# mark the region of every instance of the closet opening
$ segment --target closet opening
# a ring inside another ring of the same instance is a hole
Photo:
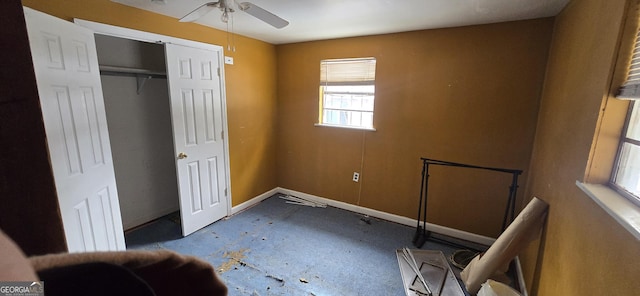
[[[95,35],[110,140],[123,226],[125,231],[180,210],[170,106],[170,100],[166,74],[165,47],[161,44],[145,42],[99,34]]]

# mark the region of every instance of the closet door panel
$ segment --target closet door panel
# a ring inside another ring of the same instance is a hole
[[[221,78],[219,74],[220,60],[219,52],[166,43],[166,58],[175,148],[183,235],[187,235],[226,216],[227,210],[225,163],[225,145],[222,133],[222,97]]]
[[[78,252],[102,250],[125,250],[125,244],[112,160],[93,32],[65,21],[28,8],[24,8],[46,135],[49,152],[67,244],[70,252]]]

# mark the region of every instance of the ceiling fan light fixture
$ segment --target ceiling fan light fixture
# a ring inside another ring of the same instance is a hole
[[[224,23],[228,23],[229,18],[228,13],[227,11],[224,11],[221,16],[221,21]]]
[[[234,4],[242,11],[274,27],[279,29],[283,28],[289,24],[289,22],[266,10],[259,6],[249,2],[245,2],[239,3],[235,0],[219,0],[216,2],[209,2],[202,5],[180,19],[180,22],[192,22],[197,20],[215,8],[219,8],[222,12],[221,21],[227,23],[229,19],[234,17],[230,14],[234,13]]]

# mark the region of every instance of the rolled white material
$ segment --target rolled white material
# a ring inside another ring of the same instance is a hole
[[[469,293],[475,295],[479,290],[482,284],[496,271],[501,267],[505,266],[530,242],[538,238],[540,232],[545,219],[548,206],[546,202],[534,197],[509,226],[498,238],[485,253],[477,256],[473,259],[461,273],[461,277]]]

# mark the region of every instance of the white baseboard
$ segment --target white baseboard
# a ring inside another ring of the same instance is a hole
[[[313,195],[284,188],[278,187],[277,190],[278,193],[286,194],[298,197],[312,201],[326,204],[330,206],[343,209],[400,224],[415,227],[417,224],[417,220],[368,208],[329,199],[320,197]],[[427,223],[426,229],[433,232],[468,241],[485,245],[491,245],[496,239],[484,236],[431,223]]]
[[[312,201],[326,204],[330,206],[385,220],[413,227],[417,226],[417,220],[410,218],[397,215],[376,210],[325,198],[301,192],[279,187],[278,187],[253,198],[239,205],[232,208],[232,215],[242,211],[278,193],[282,194],[295,196]],[[431,223],[427,223],[426,229],[433,232],[468,241],[485,245],[490,245],[494,243],[496,239],[490,237],[484,236]],[[519,258],[516,256],[515,260],[517,279],[521,288],[521,295],[528,296]]]
[[[270,197],[278,193],[278,188],[273,188],[275,189],[270,190],[251,199],[238,205],[231,208],[231,214],[229,215],[234,215],[253,206]]]

